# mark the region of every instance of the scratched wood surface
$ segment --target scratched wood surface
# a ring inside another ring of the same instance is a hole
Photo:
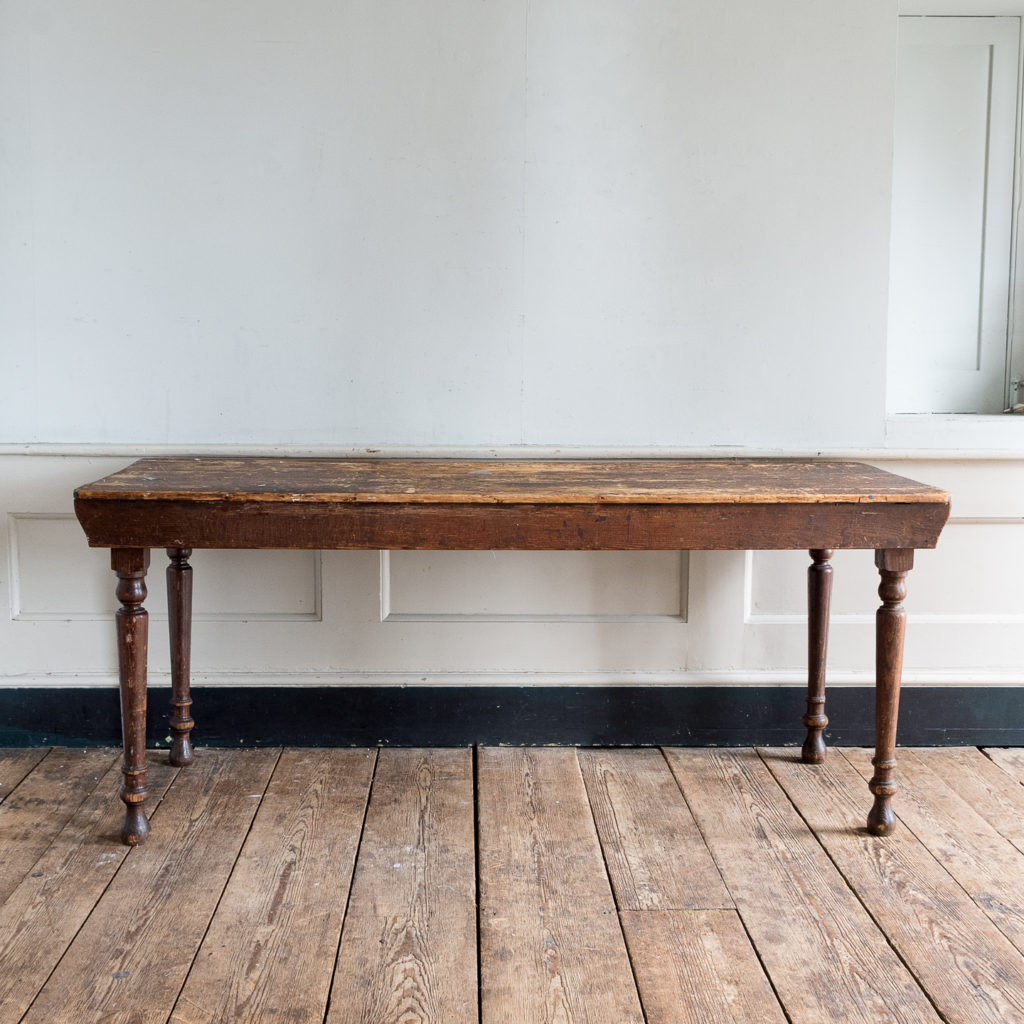
[[[153,817],[161,826],[145,845],[130,853],[22,1019],[27,1024],[77,1024],[88,1020],[145,1024],[167,1021],[232,870],[276,760],[278,751],[247,750],[226,752],[206,751],[187,772],[180,772]]]
[[[84,923],[88,919],[128,853],[128,847],[117,848],[112,840],[120,833],[121,811],[109,797],[120,785],[120,765],[115,763],[106,773],[0,907],[0,1024],[18,1023]],[[153,808],[158,808],[162,796],[178,771],[150,756],[148,781]]]
[[[21,881],[28,869],[40,856],[96,786],[102,776],[117,760],[117,754],[111,749],[73,750],[54,748],[44,757],[30,774],[8,795],[3,804],[4,813],[0,820],[0,847],[4,853],[0,860],[0,899],[6,898]]]
[[[755,945],[793,1024],[821,1024],[826,1021],[936,1023],[939,1019],[913,975],[905,968],[858,899],[754,750],[670,750],[665,752]],[[845,831],[855,835],[861,822],[849,816]],[[820,766],[803,766],[806,775],[820,775]],[[787,752],[791,762],[797,759],[796,751]]]
[[[476,900],[472,750],[384,750],[380,751],[350,903],[341,939],[327,1020],[329,1024],[369,1024],[386,1021],[432,1024],[470,1024],[476,1020]]]
[[[734,906],[720,873],[667,764],[659,750],[581,750],[578,756],[609,874],[620,910],[730,909]]]
[[[929,994],[931,1001],[949,1024],[1024,1023],[1024,958],[979,905],[936,857],[948,838],[940,833],[929,836],[931,848],[918,838],[913,825],[920,826],[935,795],[906,793],[914,784],[906,777],[896,808],[904,826],[891,843],[879,844],[868,834],[837,827],[862,799],[866,781],[862,774],[864,755],[834,756],[815,773],[799,773],[788,750],[765,750],[767,767],[815,833],[848,884],[854,888],[871,917],[880,924],[896,952]],[[1024,881],[1017,871],[1016,885]],[[967,865],[962,875],[972,874]]]
[[[374,765],[375,752],[362,750],[286,751],[281,757],[172,1016],[172,1024],[210,1024],[241,1019],[319,1020],[323,1017]]]
[[[899,831],[886,840],[862,829],[868,752],[833,748],[824,766],[800,765],[795,749],[578,751],[567,749],[198,751],[195,765],[178,771],[152,753],[149,780],[156,829],[147,846],[131,849],[117,843],[119,770],[112,750],[0,751],[0,860],[8,885],[0,904],[0,1024],[191,1024],[286,1021],[320,1024],[549,1024],[684,1024],[714,1022],[1024,1023],[1024,854],[1019,823],[1024,812],[1024,751],[937,748],[900,751]]]
[[[482,748],[479,753],[479,829],[481,1008],[484,1022],[515,1021],[525,1024],[607,1022],[643,1024],[642,1012],[590,808],[575,752],[567,749]]]
[[[197,459],[143,459],[110,476],[76,489],[79,501],[104,499],[291,502],[468,503],[524,504],[537,503],[828,503],[949,502],[946,492],[864,464],[852,462],[796,460],[689,460],[473,461],[415,459],[353,460],[269,458]]]

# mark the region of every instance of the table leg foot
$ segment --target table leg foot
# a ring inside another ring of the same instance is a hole
[[[195,722],[189,713],[192,702],[190,691],[190,658],[192,607],[192,569],[188,560],[192,552],[187,548],[167,548],[170,563],[166,569],[172,687],[170,725],[172,744],[168,760],[171,765],[178,768],[193,763],[194,755],[190,734]]]
[[[869,783],[869,788],[875,797],[873,805],[869,813],[867,825],[868,831],[875,835],[882,836],[888,835],[895,829],[895,816],[892,809],[891,801],[897,790],[894,778],[896,764],[895,760],[882,761],[875,757],[872,762],[875,768],[873,776]]]
[[[824,713],[826,677],[826,662],[833,569],[830,560],[833,554],[832,549],[814,549],[809,552],[813,563],[808,569],[808,679],[807,712],[801,720],[808,731],[800,756],[804,763],[816,764],[824,762],[827,753],[823,733],[828,724],[828,718]]]
[[[127,845],[139,845],[145,841],[150,832],[150,825],[144,811],[143,804],[148,794],[146,787],[144,769],[140,780],[137,774],[123,768],[125,784],[121,792],[121,799],[127,804],[120,834],[121,841]]]
[[[875,560],[881,579],[878,592],[883,603],[876,613],[876,698],[874,774],[868,785],[875,798],[867,823],[868,832],[881,836],[890,835],[895,827],[895,817],[890,803],[897,790],[895,776],[896,760],[895,755],[898,712],[906,619],[903,603],[906,593],[906,577],[913,564],[914,551],[910,549],[884,549],[876,551]]]
[[[116,594],[121,606],[116,613],[117,637],[124,760],[121,767],[124,781],[120,796],[126,807],[121,833],[121,840],[128,845],[136,845],[144,841],[150,829],[144,810],[144,805],[148,792],[146,782],[146,721],[148,614],[142,606],[146,596],[145,577],[149,562],[149,551],[145,549],[111,549],[111,564],[118,578]]]

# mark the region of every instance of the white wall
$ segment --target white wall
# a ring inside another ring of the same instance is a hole
[[[93,0],[76,2],[0,3],[2,269],[0,442],[341,444],[876,445],[883,441],[884,349],[896,18],[892,0],[784,0],[770,4],[713,0],[471,0],[338,2]]]
[[[850,454],[953,489],[956,521],[911,577],[907,682],[1024,683],[1015,641],[1024,613],[1010,557],[1023,517],[1024,421],[885,420],[886,326],[896,22],[895,0],[485,0],[334,2],[87,0],[0,3],[0,685],[109,684],[117,677],[111,623],[114,588],[104,552],[89,551],[71,512],[71,490],[151,451],[397,452],[502,451],[704,454],[723,444],[771,454]],[[204,682],[797,682],[803,674],[804,556],[742,553],[621,555],[198,553],[194,674]],[[839,555],[832,679],[870,681],[875,578],[869,553]],[[153,678],[166,679],[159,558],[151,582]]]

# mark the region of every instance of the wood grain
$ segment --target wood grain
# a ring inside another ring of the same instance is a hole
[[[904,782],[899,811],[900,817],[917,836],[928,836],[928,851],[943,866],[1018,950],[1024,953],[1024,854],[999,834],[960,793],[935,773],[911,750],[904,748],[900,751],[900,769]],[[867,777],[870,754],[864,750],[848,748],[841,752],[863,776]]]
[[[168,1018],[231,871],[278,756],[276,750],[205,751],[192,767],[182,772],[160,806],[160,829],[130,854],[23,1019],[24,1024],[73,1024],[101,1020],[106,1024],[163,1024]]]
[[[16,1024],[24,1014],[127,856],[129,848],[116,842],[121,824],[121,805],[109,796],[118,788],[120,765],[114,763],[26,876],[0,906],[0,1024]],[[161,757],[149,761],[152,802],[156,807],[177,773]]]
[[[172,1024],[220,1024],[227,1021],[319,1021],[323,1019],[375,758],[374,752],[359,750],[288,750],[281,757],[217,911],[171,1017]]]
[[[1003,748],[985,748],[985,754],[1009,776],[1019,783],[1024,784],[1024,749],[1014,748],[1009,749]]]
[[[832,587],[834,571],[831,561],[833,549],[814,549],[809,552],[812,562],[807,573],[808,639],[808,677],[807,710],[801,721],[808,730],[802,748],[802,761],[808,764],[822,763],[827,754],[823,733],[829,720],[825,712],[827,655]]]
[[[0,806],[0,851],[0,900],[4,899],[14,890],[115,762],[115,752],[108,748],[89,748],[78,750],[56,747],[44,756],[31,773]]]
[[[951,780],[954,788],[988,823],[1024,853],[1024,786],[1018,785],[1004,770],[977,748],[934,747],[915,749],[915,755],[920,761],[942,777]]]
[[[837,757],[813,773],[794,765],[790,754],[782,748],[763,752],[770,769],[899,954],[929,994],[944,1019],[952,1024],[983,1024],[1001,1022],[1024,1023],[1024,958],[908,828],[886,841],[854,827],[866,780],[845,757]]]
[[[866,1024],[924,1022],[935,1024],[940,1020],[925,995],[845,882],[755,751],[671,749],[665,753],[710,848],[775,989],[793,1024],[821,1024],[826,1021],[859,1022]],[[797,751],[789,750],[786,757],[807,778],[818,778],[823,766],[800,765]]]
[[[735,906],[663,755],[657,750],[580,750],[578,757],[619,910],[654,910],[728,908]]]
[[[642,1024],[642,1013],[576,756],[571,749],[482,748],[478,755],[481,994],[482,1024],[584,1024]]]
[[[126,808],[121,830],[121,841],[132,846],[143,843],[149,835],[150,829],[144,805],[147,796],[146,773],[148,613],[142,605],[147,595],[145,579],[150,561],[150,550],[143,548],[116,548],[111,550],[111,565],[117,576],[116,596],[121,605],[115,614],[119,671],[120,703],[124,759],[122,765],[123,784],[120,794]]]
[[[735,910],[711,910],[707,911],[673,911],[623,912],[621,918],[648,1024],[708,1024],[712,1022],[732,1022],[736,1024],[786,1024],[786,1019]]]
[[[483,941],[476,947],[470,751],[384,751],[357,860],[362,879],[346,908],[346,882],[367,776],[366,754],[356,751],[288,751],[260,799],[274,753],[201,751],[196,766],[179,772],[151,758],[150,777],[156,799],[152,843],[132,850],[112,842],[121,805],[110,797],[119,770],[115,759],[0,907],[0,1023],[56,1024],[177,1022],[322,1020],[340,917],[347,940],[327,1011],[364,1024],[476,1023],[478,948],[483,979],[483,1023],[639,1024],[638,997],[648,1024],[754,1020],[780,1024],[772,982],[792,1024],[833,1021],[1021,1022],[1022,956],[1010,943],[1021,857],[993,829],[1013,833],[1024,788],[977,750],[929,749],[900,754],[905,776],[899,833],[881,841],[859,829],[869,752],[834,750],[825,767],[799,765],[796,747],[778,751],[669,751],[712,851],[734,891],[738,910],[626,910],[616,917],[578,762],[611,754],[616,780],[627,777],[636,788],[598,790],[592,808],[598,819],[625,799],[655,800],[629,821],[656,828],[661,799],[671,822],[678,798],[660,785],[651,750],[574,752],[554,749],[481,751],[478,792]],[[23,799],[19,813],[23,831],[51,828],[52,801]],[[12,792],[46,792],[30,771]]]
[[[495,504],[263,503],[110,500],[76,502],[76,513],[92,547],[117,547],[125,545],[141,548],[175,547],[240,549],[595,550],[712,550],[833,548],[933,548],[948,515],[948,505],[931,503],[862,503],[620,504]]]
[[[10,794],[32,771],[48,752],[47,747],[24,749],[0,749],[0,804],[4,801]]]
[[[168,723],[173,738],[168,760],[172,766],[190,765],[195,757],[190,734],[195,724],[190,712],[191,704],[191,631],[192,623],[193,571],[189,561],[191,550],[187,548],[171,548],[166,551],[170,561],[166,568],[166,580],[171,677],[171,712]]]
[[[506,461],[490,460],[250,458],[143,459],[110,476],[78,488],[75,497],[82,501],[117,499],[259,502],[494,503],[738,503],[749,502],[824,503],[949,502],[945,492],[861,463],[786,459],[732,460],[668,460]]]
[[[476,927],[472,750],[383,750],[379,755],[348,912],[344,924],[326,1024],[475,1024],[477,1017]]]

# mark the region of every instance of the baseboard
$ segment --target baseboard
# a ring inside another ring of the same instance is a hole
[[[620,746],[643,745],[710,746],[785,745],[803,742],[804,688],[787,686],[415,687],[217,687],[194,687],[195,742],[199,746],[461,746],[475,744]],[[1024,746],[1024,687],[945,686],[905,688],[901,698],[899,741],[902,745]],[[42,688],[0,689],[0,747],[115,745],[120,742],[118,695],[116,689]],[[872,686],[843,686],[828,693],[826,742],[835,745],[873,745],[874,695]],[[155,748],[168,746],[168,688],[150,689],[148,743]]]

